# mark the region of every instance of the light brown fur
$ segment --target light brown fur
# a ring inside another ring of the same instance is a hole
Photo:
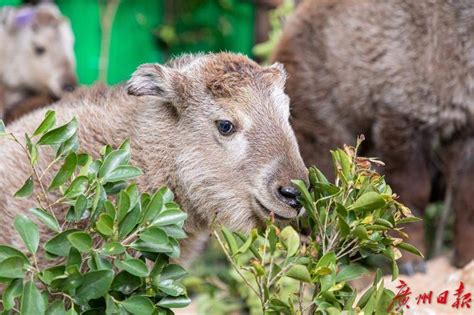
[[[123,139],[131,138],[133,163],[143,169],[145,175],[137,180],[142,191],[152,191],[166,184],[174,191],[181,206],[190,215],[184,227],[190,237],[182,243],[183,261],[198,252],[203,240],[209,235],[209,225],[214,218],[233,229],[247,230],[260,224],[270,215],[256,203],[256,196],[268,208],[279,215],[294,219],[299,212],[280,201],[275,195],[275,189],[282,185],[289,185],[291,179],[306,179],[307,171],[299,153],[295,137],[288,121],[288,101],[278,80],[262,87],[258,74],[282,68],[278,66],[264,68],[241,56],[223,53],[207,55],[185,56],[170,62],[167,67],[154,64],[143,65],[135,72],[127,87],[119,86],[113,88],[99,87],[78,91],[52,107],[57,113],[58,121],[64,122],[76,116],[80,126],[79,135],[82,151],[96,154],[105,143],[118,146]],[[11,196],[28,176],[29,169],[24,155],[16,144],[2,140],[0,144],[0,224],[5,228],[0,235],[0,242],[20,243],[18,236],[12,229],[12,220],[18,213],[22,213],[35,204],[32,200],[15,199]],[[225,75],[237,75],[238,70],[253,64],[250,80],[234,87],[228,99],[216,98],[206,84],[209,67],[220,62],[240,64],[239,69],[229,68]],[[26,116],[11,125],[8,130],[19,135],[31,131],[41,120],[45,110],[40,110]],[[215,120],[228,119],[234,122],[237,131],[232,136],[224,137],[216,129]],[[46,150],[40,153],[44,158],[38,166],[43,169],[52,156],[52,152]]]
[[[315,164],[327,172],[331,172],[328,150],[344,143],[352,143],[357,134],[364,133],[368,139],[365,150],[382,158],[388,164],[384,170],[390,183],[405,203],[416,210],[422,211],[429,201],[436,153],[441,151],[456,139],[471,137],[474,120],[474,2],[467,0],[399,0],[389,1],[367,0],[307,0],[301,4],[286,26],[273,59],[284,64],[288,72],[287,91],[291,99],[295,121],[295,131],[302,146],[302,156],[308,164]],[[415,239],[423,240],[422,228],[418,227],[412,232]],[[474,259],[474,243],[470,242],[470,251],[463,253]]]
[[[69,21],[63,16],[55,5],[50,3],[43,3],[36,6],[10,7],[1,7],[0,12],[0,70],[0,86],[3,92],[0,96],[0,102],[3,109],[0,113],[0,118],[5,111],[6,118],[10,121],[17,117],[27,109],[34,109],[50,104],[65,93],[71,91],[77,83],[75,71],[75,59],[73,51],[74,39]],[[21,103],[28,99],[26,104]]]

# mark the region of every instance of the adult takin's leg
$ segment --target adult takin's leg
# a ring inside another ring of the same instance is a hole
[[[446,177],[447,187],[452,195],[451,212],[455,215],[454,236],[454,259],[453,264],[458,267],[463,267],[474,259],[474,204],[471,199],[474,193],[474,188],[472,184],[472,179],[474,176],[474,136],[459,139],[447,148],[443,155],[443,161],[446,168]]]
[[[429,202],[431,191],[431,173],[429,161],[429,132],[423,131],[419,122],[414,121],[408,117],[391,109],[383,108],[378,114],[373,132],[373,139],[376,153],[386,165],[383,170],[388,182],[394,191],[400,196],[400,200],[411,209],[416,216],[422,217],[425,209]],[[423,254],[426,250],[423,222],[418,222],[407,225],[405,232],[410,236],[409,243],[417,247]],[[408,253],[402,257],[400,271],[407,274],[426,271],[423,259]]]

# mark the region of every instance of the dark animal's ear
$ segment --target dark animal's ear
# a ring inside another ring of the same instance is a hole
[[[6,25],[9,32],[12,33],[16,32],[18,30],[26,27],[32,25],[35,19],[37,13],[35,9],[31,7],[27,6],[27,7],[22,8],[15,12],[13,16],[8,19],[7,20]]]
[[[176,69],[156,64],[144,64],[139,66],[127,83],[128,94],[136,96],[153,96],[159,98],[161,101],[175,104],[182,103],[183,92],[185,89],[186,77]]]

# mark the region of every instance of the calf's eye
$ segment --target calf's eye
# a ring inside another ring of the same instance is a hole
[[[45,47],[41,46],[34,46],[34,50],[35,54],[39,56],[44,54],[46,50]]]
[[[217,128],[221,134],[221,135],[226,136],[228,136],[234,133],[235,129],[234,125],[230,121],[226,120],[217,120],[216,123]]]

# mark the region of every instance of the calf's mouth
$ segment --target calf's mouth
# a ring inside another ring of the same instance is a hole
[[[256,205],[257,203],[258,207],[264,215],[266,217],[273,215],[275,219],[279,220],[280,221],[288,221],[293,219],[296,218],[301,211],[295,212],[295,215],[283,215],[271,210],[267,207],[256,197],[255,196]]]

